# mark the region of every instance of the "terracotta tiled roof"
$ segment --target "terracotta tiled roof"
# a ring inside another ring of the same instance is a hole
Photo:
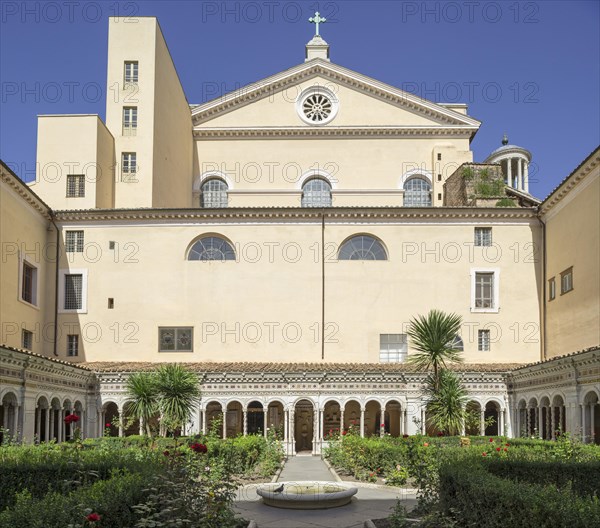
[[[82,363],[77,364],[66,361],[56,358],[35,353],[25,349],[10,346],[0,343],[0,349],[16,352],[30,356],[47,360],[52,362],[57,363],[71,367],[78,368],[90,371],[93,371],[93,369],[86,365]]]
[[[181,363],[195,372],[202,373],[312,373],[346,372],[350,373],[417,372],[413,366],[402,363],[279,363],[257,362],[200,362],[196,363]],[[83,364],[88,368],[97,372],[123,372],[150,371],[156,368],[161,363],[143,362],[91,362]],[[511,363],[502,364],[498,363],[483,364],[466,363],[453,366],[452,370],[459,372],[507,372],[522,366],[521,364]]]
[[[564,355],[551,357],[541,361],[522,365],[518,366],[513,370],[517,370],[548,363],[558,360],[583,354],[591,351],[600,350],[600,344]]]

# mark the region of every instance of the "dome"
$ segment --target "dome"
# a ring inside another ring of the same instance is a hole
[[[508,138],[505,133],[502,142],[502,146],[495,150],[486,158],[485,163],[489,162],[501,154],[506,153],[512,152],[516,154],[521,154],[525,156],[529,162],[532,158],[531,152],[524,148],[519,146],[508,143]]]

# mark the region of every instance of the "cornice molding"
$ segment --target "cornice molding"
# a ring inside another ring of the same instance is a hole
[[[2,162],[0,162],[0,178],[3,183],[5,183],[28,204],[35,210],[42,215],[45,219],[50,220],[51,218],[50,208],[30,189],[28,185],[24,182]]]
[[[201,221],[205,220],[216,221],[233,219],[250,221],[259,219],[320,220],[324,214],[328,219],[369,220],[417,219],[479,219],[483,218],[490,219],[508,220],[512,219],[531,220],[535,218],[535,208],[456,208],[438,207],[420,208],[398,207],[331,207],[325,209],[288,207],[290,208],[239,208],[205,209],[118,209],[63,210],[55,212],[57,222],[98,221],[125,220],[132,221],[161,221],[168,220]]]
[[[336,127],[332,126],[314,127],[307,126],[289,127],[212,127],[208,128],[200,127],[194,128],[193,133],[194,138],[200,140],[241,139],[286,138],[306,138],[355,139],[370,137],[436,137],[441,136],[468,139],[478,127],[465,125],[455,125],[445,126],[356,126]]]

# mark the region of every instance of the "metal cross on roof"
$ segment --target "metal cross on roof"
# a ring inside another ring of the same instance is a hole
[[[319,31],[319,24],[324,23],[325,23],[327,19],[323,17],[321,17],[319,11],[315,12],[315,16],[309,18],[309,22],[314,23],[316,26],[316,31],[315,36],[320,36]]]

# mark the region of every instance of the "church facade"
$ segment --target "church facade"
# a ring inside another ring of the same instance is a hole
[[[598,150],[543,202],[529,194],[529,151],[504,141],[483,163],[475,163],[469,146],[481,123],[469,115],[466,105],[432,103],[330,62],[328,45],[318,34],[307,45],[304,63],[201,105],[188,104],[156,18],[141,18],[134,28],[109,21],[106,124],[96,115],[38,116],[37,179],[28,186],[2,164],[2,273],[1,424],[26,439],[66,439],[70,433],[61,423],[65,413],[81,413],[86,436],[103,435],[106,423],[127,414],[126,375],[162,362],[183,362],[198,372],[203,402],[187,431],[206,431],[215,417],[223,416],[221,435],[249,434],[277,426],[284,434],[288,453],[321,450],[329,432],[355,425],[365,435],[402,435],[425,431],[425,408],[420,393],[425,376],[403,363],[411,351],[406,332],[410,319],[433,308],[459,314],[464,322],[457,341],[466,361],[458,368],[481,420],[477,434],[539,434],[550,439],[557,429],[582,430],[588,439],[596,437],[600,397],[598,245],[598,199]],[[529,379],[540,369],[522,366],[542,361],[587,348],[585,390],[542,393]],[[579,225],[590,234],[585,245],[564,226]],[[123,420],[110,433],[126,434]],[[496,418],[492,428],[483,425],[488,416]]]

